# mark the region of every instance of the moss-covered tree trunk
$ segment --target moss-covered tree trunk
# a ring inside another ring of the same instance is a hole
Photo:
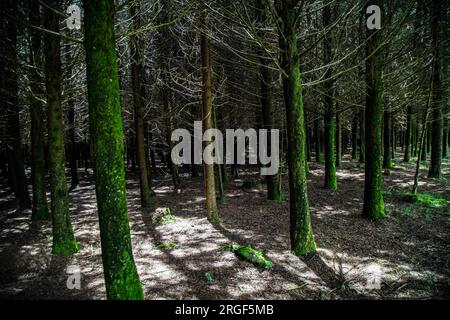
[[[441,71],[441,58],[440,47],[442,39],[441,36],[442,31],[441,28],[442,18],[443,0],[434,0],[432,6],[432,37],[433,59],[433,76],[432,99],[432,121],[431,128],[432,132],[431,141],[431,153],[428,177],[432,177],[437,178],[441,176],[442,151],[443,143],[443,103],[442,94]]]
[[[31,170],[33,194],[32,209],[32,220],[48,220],[50,217],[48,207],[46,194],[45,167],[45,134],[44,119],[45,115],[41,101],[43,97],[44,93],[41,87],[42,78],[40,73],[43,63],[40,52],[41,44],[41,34],[33,28],[29,29],[31,39],[30,46],[30,63],[32,67],[30,74],[30,89],[32,94],[30,103],[31,123],[31,151],[32,155]],[[40,26],[40,8],[38,0],[31,0],[29,3],[29,23],[36,26]]]
[[[308,202],[306,174],[305,169],[306,151],[305,121],[303,108],[301,76],[297,40],[297,36],[295,30],[295,23],[300,13],[297,10],[296,5],[297,1],[291,1],[275,0],[275,7],[278,20],[277,22],[279,34],[279,43],[281,51],[281,58],[280,65],[283,71],[283,83],[285,106],[286,110],[287,138],[288,147],[287,154],[289,168],[290,214],[290,230],[291,248],[294,254],[299,256],[308,254],[317,250],[311,225],[311,216]]]
[[[267,144],[267,150],[268,154],[272,154],[271,147],[271,136],[270,131],[275,129],[275,111],[273,107],[272,96],[273,77],[269,65],[269,61],[268,57],[265,57],[263,50],[260,49],[258,53],[260,57],[260,79],[262,113],[263,129],[268,129]],[[267,193],[268,200],[275,200],[280,201],[284,198],[281,192],[280,179],[280,172],[276,173],[278,174],[266,176],[268,195]],[[267,12],[263,0],[256,0],[257,18],[258,23],[262,26],[267,22]],[[261,33],[259,37],[263,38],[265,34]]]
[[[87,72],[90,131],[93,144],[94,172],[101,241],[103,266],[107,295],[107,299],[143,299],[143,291],[133,258],[127,209],[124,162],[124,139],[121,112],[117,62],[115,50],[114,19],[115,8],[113,0],[84,0],[85,28],[85,43]]]
[[[363,215],[373,220],[379,220],[385,216],[384,203],[382,192],[382,180],[381,171],[382,167],[381,158],[382,152],[381,148],[382,144],[382,138],[381,134],[382,128],[383,100],[382,66],[383,66],[382,42],[381,31],[367,29],[367,43],[366,48],[367,52],[366,67],[366,85],[367,89],[366,102],[366,108],[365,157],[365,175],[364,196]],[[372,4],[382,6],[382,0],[378,1],[373,1]]]
[[[405,136],[404,141],[404,157],[403,161],[405,162],[409,162],[410,160],[411,154],[412,134],[412,107],[408,105],[407,112],[407,119]]]
[[[45,34],[45,67],[47,98],[48,126],[48,143],[51,201],[51,211],[53,223],[53,241],[52,252],[62,254],[70,254],[78,251],[78,246],[75,240],[70,220],[69,209],[69,203],[65,167],[64,127],[62,118],[61,89],[62,75],[60,49],[60,37],[50,34]],[[45,7],[44,12],[45,28],[54,32],[59,32],[60,15],[52,9],[61,10],[61,5],[60,0],[53,0],[48,3],[52,8]]]
[[[144,59],[142,42],[138,35],[134,35],[130,37],[130,49],[131,69],[132,87],[134,110],[134,119],[136,139],[136,158],[139,171],[140,193],[141,206],[146,207],[150,206],[154,194],[151,188],[149,177],[150,176],[149,171],[150,169],[146,156],[144,114],[143,116],[145,101],[144,102],[145,90],[143,82],[144,72],[143,63]],[[132,30],[136,30],[141,27],[140,8],[140,2],[138,1],[130,4],[130,15],[132,19]]]
[[[208,29],[208,21],[207,14],[203,12],[203,23],[204,29],[201,35],[201,49],[202,71],[202,123],[203,133],[207,130],[213,128],[212,81],[212,67],[210,53],[210,45],[209,36],[207,35]],[[206,214],[209,219],[214,218],[218,213],[216,202],[215,180],[214,173],[214,164],[209,164],[203,163],[204,171],[204,182],[206,202]],[[203,151],[209,144],[213,141],[203,141]]]

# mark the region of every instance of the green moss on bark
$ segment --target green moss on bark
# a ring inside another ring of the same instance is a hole
[[[306,147],[305,124],[302,95],[302,89],[299,59],[297,44],[297,36],[295,32],[295,21],[296,17],[295,2],[276,0],[275,5],[278,14],[279,34],[279,41],[281,52],[281,66],[284,73],[283,81],[284,97],[286,110],[287,128],[289,176],[290,202],[290,230],[291,248],[294,254],[299,256],[314,252],[316,248],[311,226],[311,220],[307,194],[307,187],[305,167],[306,155]]]
[[[380,46],[382,40],[380,31],[376,30],[367,30],[368,42],[367,41],[366,80],[367,87],[366,104],[366,120],[365,143],[365,175],[364,198],[363,215],[373,220],[379,220],[385,216],[384,203],[381,187],[382,185],[382,172],[381,153],[382,135],[381,137],[383,106],[382,59],[382,46]],[[372,4],[381,5],[380,1],[376,1]]]
[[[88,96],[91,138],[93,142],[94,172],[102,251],[102,256],[106,290],[108,299],[143,299],[143,291],[135,265],[132,252],[127,206],[125,183],[123,132],[120,102],[120,96],[117,65],[115,49],[114,22],[114,2],[106,0],[93,1],[87,0],[84,2],[85,22],[85,43],[87,66]]]
[[[53,240],[52,253],[61,254],[68,254],[78,252],[78,247],[75,240],[70,220],[67,184],[65,172],[64,128],[62,118],[61,91],[61,77],[60,38],[50,34],[46,34],[45,39],[45,66],[47,97],[48,119],[48,129],[50,182],[51,200],[51,210],[53,226]],[[45,8],[45,16],[46,28],[55,32],[59,32],[59,15],[52,10]],[[59,8],[60,4],[59,0],[54,0],[49,4],[54,8]]]

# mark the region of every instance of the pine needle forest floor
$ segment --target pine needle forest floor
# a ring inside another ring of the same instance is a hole
[[[266,187],[264,183],[257,189],[245,190],[241,187],[244,179],[259,178],[257,170],[244,170],[238,179],[232,179],[225,187],[226,203],[219,205],[221,221],[212,225],[204,216],[203,206],[204,200],[202,179],[183,176],[184,186],[181,193],[173,192],[170,176],[155,176],[154,189],[157,195],[153,206],[145,211],[140,208],[137,175],[128,173],[127,188],[131,233],[135,260],[144,290],[146,299],[429,299],[450,299],[450,161],[447,157],[443,163],[443,179],[427,179],[425,166],[421,167],[418,202],[412,203],[404,199],[412,186],[415,162],[403,163],[399,153],[390,175],[383,175],[383,188],[388,217],[377,224],[361,217],[365,171],[347,157],[338,172],[338,191],[330,191],[323,188],[324,164],[311,163],[308,178],[308,192],[314,232],[318,249],[315,255],[299,258],[291,254],[289,248],[289,211],[287,174],[283,174],[283,190],[287,200],[280,202],[266,200]],[[105,299],[97,213],[92,171],[86,174],[80,167],[80,185],[70,192],[71,221],[81,250],[71,257],[51,255],[51,222],[31,225],[30,210],[20,212],[2,180],[0,192],[0,299]],[[264,252],[273,263],[272,269],[257,268],[222,247],[230,243],[248,244]],[[157,208],[170,207],[176,219],[165,224],[155,224],[152,217]],[[81,270],[81,288],[69,290],[66,283],[73,267]]]

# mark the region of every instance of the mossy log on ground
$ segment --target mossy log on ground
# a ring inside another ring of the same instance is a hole
[[[250,245],[245,246],[237,244],[226,245],[226,248],[233,252],[238,256],[251,263],[256,266],[264,267],[265,268],[270,269],[273,267],[273,263],[264,256],[264,253],[255,249]]]

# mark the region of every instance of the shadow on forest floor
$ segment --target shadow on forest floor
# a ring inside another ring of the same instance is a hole
[[[154,186],[157,196],[152,207],[142,210],[139,204],[139,190],[136,177],[130,173],[127,181],[129,213],[135,260],[147,299],[307,299],[440,298],[449,297],[448,281],[450,238],[448,216],[423,206],[405,203],[399,195],[409,191],[412,181],[414,163],[398,163],[389,176],[383,176],[386,206],[389,216],[378,224],[361,218],[364,171],[346,158],[338,172],[338,191],[323,190],[323,164],[311,163],[308,178],[308,191],[313,227],[318,247],[317,254],[304,258],[295,257],[289,251],[289,201],[276,202],[265,200],[265,186],[252,190],[241,189],[242,180],[258,176],[251,171],[243,171],[239,180],[232,180],[225,186],[226,202],[219,205],[220,223],[212,224],[203,216],[202,178],[185,178],[185,186],[180,194],[173,193],[169,176],[157,177]],[[31,225],[29,211],[17,212],[12,196],[1,188],[0,215],[0,297],[12,299],[32,298],[83,299],[105,298],[95,194],[91,175],[80,171],[81,184],[71,192],[71,216],[80,251],[71,257],[51,256],[51,224],[47,222],[35,227]],[[269,270],[256,268],[222,247],[230,243],[249,244],[265,252],[275,266]],[[444,178],[439,180],[426,180],[426,170],[422,168],[419,189],[423,192],[449,198],[450,160],[445,159]],[[157,207],[171,207],[176,217],[175,222],[159,225],[151,220]],[[69,290],[66,284],[71,266],[81,270],[81,290]],[[283,175],[283,190],[287,195],[288,181]],[[373,288],[367,285],[372,281],[380,286]],[[208,281],[206,274],[213,276]],[[157,246],[167,244],[165,248]]]

